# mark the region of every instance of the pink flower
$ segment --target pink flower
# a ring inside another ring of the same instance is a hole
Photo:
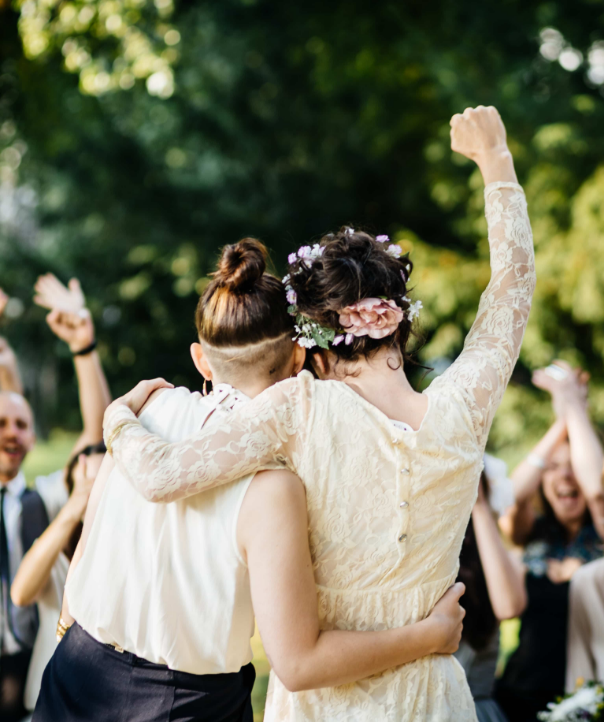
[[[380,243],[388,242],[390,240],[388,235],[378,235],[375,240]]]
[[[296,305],[297,301],[297,295],[296,293],[293,289],[289,288],[291,289],[287,289],[286,296],[287,301],[292,305]]]
[[[297,254],[295,253],[290,253],[288,256],[288,262],[291,266],[292,265],[297,262]]]
[[[343,329],[347,332],[347,336],[359,337],[367,335],[371,338],[378,339],[386,337],[394,332],[404,317],[402,309],[398,307],[393,300],[384,300],[376,298],[366,298],[341,310],[339,317],[339,322]]]

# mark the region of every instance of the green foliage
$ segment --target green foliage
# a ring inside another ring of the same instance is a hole
[[[274,0],[229,0],[178,4],[97,0],[86,2],[22,0],[12,8],[0,1],[0,283],[26,309],[6,330],[26,364],[28,382],[49,422],[69,423],[67,410],[75,405],[69,364],[43,326],[43,313],[30,307],[31,290],[36,274],[50,269],[64,279],[77,274],[89,297],[113,391],[119,394],[142,377],[163,375],[178,383],[200,386],[185,350],[194,336],[193,315],[197,294],[204,288],[219,247],[247,235],[259,236],[270,246],[279,269],[288,251],[344,223],[397,237],[413,253],[415,294],[425,305],[421,319],[427,338],[421,359],[435,366],[459,352],[489,274],[480,178],[469,163],[451,155],[448,143],[448,118],[468,105],[495,104],[505,119],[520,178],[526,187],[537,246],[538,291],[520,363],[492,434],[498,448],[526,443],[547,424],[549,411],[544,397],[530,389],[530,370],[558,356],[583,364],[593,376],[592,406],[597,420],[604,423],[604,259],[602,253],[604,170],[604,103],[600,91],[604,30],[604,4],[599,0],[416,2],[285,3]],[[52,379],[59,379],[59,396],[52,398]],[[128,38],[144,38],[128,50]]]

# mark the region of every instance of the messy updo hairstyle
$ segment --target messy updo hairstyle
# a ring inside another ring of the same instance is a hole
[[[298,311],[322,326],[342,332],[339,316],[340,310],[365,298],[383,298],[393,300],[404,312],[403,319],[394,333],[380,339],[373,339],[368,336],[354,337],[351,344],[340,343],[336,346],[331,345],[330,349],[342,361],[353,361],[361,357],[370,357],[381,348],[389,346],[399,348],[403,359],[407,360],[407,347],[412,330],[412,324],[408,318],[409,301],[407,295],[409,278],[413,267],[407,255],[396,256],[386,250],[394,244],[378,242],[374,236],[367,233],[343,227],[338,232],[324,236],[319,243],[324,251],[309,264],[299,258],[289,266],[290,284],[296,295]]]
[[[293,320],[287,312],[287,304],[284,286],[280,280],[266,271],[268,256],[267,248],[258,239],[246,238],[237,243],[224,246],[213,279],[200,298],[196,312],[196,326],[202,345],[209,346],[213,357],[227,372],[241,370],[242,366],[261,363],[266,364],[268,373],[272,374],[291,351],[293,347]]]

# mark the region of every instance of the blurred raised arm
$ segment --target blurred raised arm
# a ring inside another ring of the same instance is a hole
[[[51,273],[39,278],[35,286],[36,294],[34,301],[39,305],[50,310],[46,321],[56,336],[67,343],[72,354],[78,382],[80,403],[83,425],[83,430],[75,446],[74,452],[88,445],[100,442],[103,437],[102,429],[104,412],[111,401],[111,397],[105,375],[95,345],[95,329],[90,313],[85,306],[85,300],[78,279],[72,279],[67,288]]]
[[[21,378],[15,353],[9,343],[4,337],[0,337],[0,391],[11,391],[19,394],[23,394],[23,387]],[[2,317],[9,300],[8,296],[0,287],[0,318]]]
[[[462,354],[441,378],[453,382],[463,392],[479,444],[485,445],[494,414],[500,402],[518,357],[528,318],[535,282],[534,255],[532,235],[523,189],[517,184],[512,157],[507,147],[505,128],[496,109],[480,107],[452,117],[451,126],[452,149],[475,161],[481,170],[485,183],[485,204],[490,250],[491,279],[481,299],[476,319],[466,339]]]

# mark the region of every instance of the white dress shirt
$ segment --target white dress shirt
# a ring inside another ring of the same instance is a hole
[[[25,475],[21,472],[9,482],[3,485],[7,490],[4,500],[4,514],[9,552],[9,560],[11,579],[11,583],[21,563],[23,555],[21,532],[21,519],[22,505],[21,496],[26,487]],[[48,476],[41,476],[36,479],[34,487],[41,497],[48,513],[49,521],[53,520],[67,500],[67,492],[63,479],[63,471],[59,470]],[[0,618],[2,629],[3,647],[1,651],[2,655],[11,655],[20,651],[21,647],[12,634],[7,623],[7,611],[4,605]]]
[[[239,509],[254,474],[219,489],[170,504],[156,504],[146,501],[115,468],[107,479],[82,558],[69,580],[66,591],[70,612],[81,626],[98,641],[117,644],[124,649],[157,664],[164,664],[173,669],[199,675],[235,672],[252,660],[250,640],[254,630],[254,619],[247,566],[238,549],[236,534]],[[228,413],[232,406],[248,399],[228,385],[218,385],[211,396],[205,397],[182,388],[165,391],[140,416],[141,424],[170,441],[182,440]]]

